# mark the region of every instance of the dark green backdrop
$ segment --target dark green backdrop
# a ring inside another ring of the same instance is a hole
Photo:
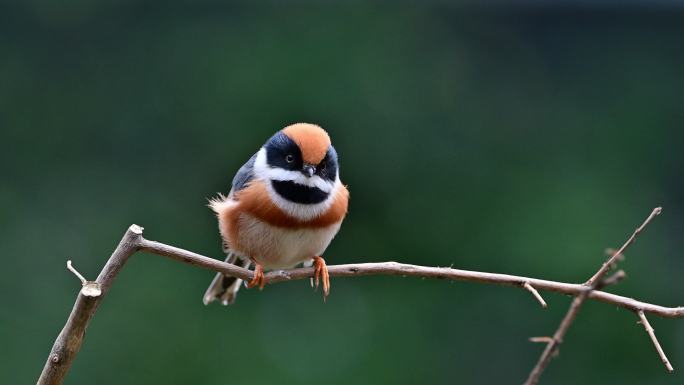
[[[220,2],[32,1],[0,4],[0,250],[2,258],[0,285],[0,384],[30,384],[37,379],[48,351],[71,309],[79,284],[63,265],[69,257],[86,276],[94,278],[130,223],[144,225],[147,237],[222,259],[218,233],[205,199],[227,189],[234,172],[273,132],[294,121],[316,122],[328,129],[341,156],[341,176],[352,192],[349,217],[325,256],[330,263],[395,260],[410,263],[510,273],[574,282],[584,281],[600,266],[603,248],[618,246],[655,205],[665,210],[627,255],[628,279],[611,291],[666,305],[684,304],[682,142],[684,67],[684,8],[635,2],[628,6],[583,4],[552,7],[540,1],[517,6],[365,3],[224,4]],[[93,321],[67,384],[517,384],[523,381],[542,349],[526,338],[553,333],[570,300],[565,296],[544,294],[550,306],[545,311],[523,290],[444,281],[379,277],[335,280],[327,305],[302,281],[241,292],[235,307],[203,306],[200,298],[213,274],[156,256],[138,254],[127,264]],[[668,376],[633,313],[589,302],[570,331],[559,355],[543,378],[543,384],[681,384],[684,380],[684,320],[651,319],[677,373]]]

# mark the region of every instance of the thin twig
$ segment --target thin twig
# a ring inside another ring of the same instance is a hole
[[[446,267],[431,267],[391,262],[382,262],[378,263],[368,263],[333,265],[327,266],[331,277],[349,277],[382,275],[409,276],[441,279],[520,287],[520,282],[528,282],[538,290],[543,290],[576,296],[585,291],[587,287],[582,284],[575,284],[504,274],[455,269]],[[221,273],[248,281],[252,279],[253,275],[252,271],[189,251],[162,243],[149,240],[142,238],[140,242],[140,249],[150,253],[165,256],[184,263]],[[589,299],[595,300],[624,308],[631,311],[642,309],[646,312],[667,318],[684,318],[684,307],[666,307],[636,300],[631,298],[596,290],[589,293]],[[315,272],[313,267],[271,271],[265,274],[265,282],[269,284],[311,278]]]
[[[612,248],[606,248],[604,251],[605,256],[610,257],[616,254],[617,250]],[[621,254],[617,254],[617,262],[621,262],[624,261],[625,257],[625,256]]]
[[[613,253],[612,257],[605,262],[601,267],[586,283],[587,286],[592,286],[606,274],[606,272],[612,268],[620,258],[624,258],[622,255],[629,246],[634,243],[635,239],[652,220],[663,211],[661,207],[656,207],[646,219],[632,234],[622,246],[622,247]]]
[[[524,282],[523,287],[533,294],[533,295],[541,305],[543,308],[547,308],[547,304],[536,289],[528,282],[526,282],[528,281]]]
[[[556,354],[559,347],[562,343],[565,335],[575,319],[580,309],[585,301],[603,280],[606,273],[615,266],[616,262],[623,257],[624,251],[634,242],[636,238],[641,232],[651,221],[656,216],[662,212],[661,207],[656,207],[646,219],[632,234],[627,240],[599,269],[584,285],[584,290],[573,299],[569,309],[552,338],[543,351],[537,363],[530,373],[524,385],[536,385],[539,381],[541,375],[550,361]]]
[[[81,281],[82,285],[86,285],[88,281],[86,280],[84,276],[79,273],[72,265],[72,261],[68,259],[67,264],[67,269],[69,270]]]
[[[67,260],[67,269],[71,271],[75,275],[78,277],[82,284],[81,294],[87,297],[96,297],[101,295],[102,291],[99,283],[94,281],[90,281],[86,280],[84,276],[79,273],[72,265],[71,260]]]
[[[546,336],[540,336],[536,337],[530,337],[529,340],[530,342],[537,343],[548,343],[552,341],[553,339],[552,337]]]
[[[660,344],[655,335],[654,330],[651,326],[645,315],[643,311],[639,310],[637,313],[640,319],[640,323],[643,325],[651,340],[656,349],[657,352],[665,366],[668,372],[673,372],[674,370],[663,350]]]
[[[89,297],[79,294],[68,320],[55,342],[38,382],[39,385],[52,385],[61,384],[82,344],[84,333],[100,302],[107,293],[115,278],[130,256],[138,251],[144,251],[217,272],[248,281],[254,276],[252,271],[189,251],[165,244],[144,239],[142,235],[142,228],[133,224],[128,230],[101,272],[96,281],[101,286],[102,294],[97,297]],[[512,275],[445,268],[421,266],[391,262],[338,265],[329,265],[328,269],[331,277],[351,277],[377,275],[410,276],[482,283],[516,287],[520,287],[522,282],[527,282],[537,290],[543,290],[577,296],[586,292],[586,285],[574,284]],[[586,294],[588,298],[634,311],[639,311],[669,318],[684,318],[684,307],[665,307],[601,291],[595,290]],[[271,271],[264,276],[267,284],[313,278],[314,267],[285,270]]]
[[[65,325],[55,341],[38,381],[36,385],[47,385],[62,384],[63,380],[72,364],[82,344],[85,332],[90,320],[95,313],[99,304],[106,294],[112,283],[129,257],[138,250],[139,242],[142,237],[142,228],[132,224],[111,256],[95,282],[97,283],[100,290],[100,295],[94,296],[88,296],[83,293],[84,286],[77,296],[74,306]]]
[[[596,289],[600,289],[617,284],[623,280],[627,277],[627,275],[624,270],[619,270],[617,271],[611,275],[601,280],[599,284],[597,285]]]

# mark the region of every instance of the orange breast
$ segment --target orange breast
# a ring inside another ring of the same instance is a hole
[[[333,203],[326,213],[318,217],[307,220],[303,220],[290,216],[274,204],[269,195],[265,184],[261,181],[254,181],[251,185],[240,191],[235,197],[238,203],[233,212],[231,223],[237,225],[240,213],[245,212],[265,222],[278,227],[297,229],[302,228],[313,228],[324,227],[342,221],[347,212],[349,192],[344,186],[340,185],[334,193],[335,195]]]

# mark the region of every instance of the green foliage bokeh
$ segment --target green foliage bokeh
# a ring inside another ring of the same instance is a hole
[[[574,282],[584,281],[600,266],[603,248],[618,246],[656,204],[665,209],[632,249],[623,265],[630,277],[613,291],[668,306],[684,302],[684,261],[681,257],[684,203],[682,109],[684,12],[676,7],[504,6],[366,3],[225,4],[218,2],[73,2],[67,5],[38,0],[0,5],[0,250],[2,254],[0,329],[0,385],[33,383],[73,303],[79,282],[63,266],[69,258],[86,277],[93,279],[129,224],[144,225],[147,237],[222,259],[215,219],[205,206],[207,198],[227,190],[234,171],[276,130],[295,121],[315,122],[328,129],[341,157],[341,176],[352,192],[349,217],[325,256],[330,264],[388,260],[516,274]],[[203,306],[200,298],[213,274],[155,256],[138,254],[130,260],[95,316],[66,384],[499,384],[522,383],[542,349],[526,337],[552,334],[570,299],[545,293],[549,308],[543,311],[526,291],[473,284],[391,277],[335,279],[327,305],[302,281],[242,291],[234,307]],[[592,302],[585,307],[543,380],[545,384],[590,383],[679,384],[682,374],[667,375],[633,314]],[[675,368],[684,367],[684,320],[651,320]]]

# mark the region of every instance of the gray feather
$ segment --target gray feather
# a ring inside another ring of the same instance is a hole
[[[256,152],[244,165],[240,167],[233,179],[232,183],[232,187],[231,194],[232,194],[246,187],[249,182],[254,178],[254,164],[257,156]]]
[[[227,276],[222,273],[217,273],[204,295],[203,302],[206,305],[216,300],[220,301],[221,304],[225,305],[229,305],[233,303],[240,288],[243,282],[242,279]],[[225,261],[226,263],[239,264],[244,268],[250,269],[251,261],[249,260],[244,260],[240,262],[235,254],[229,253]]]

